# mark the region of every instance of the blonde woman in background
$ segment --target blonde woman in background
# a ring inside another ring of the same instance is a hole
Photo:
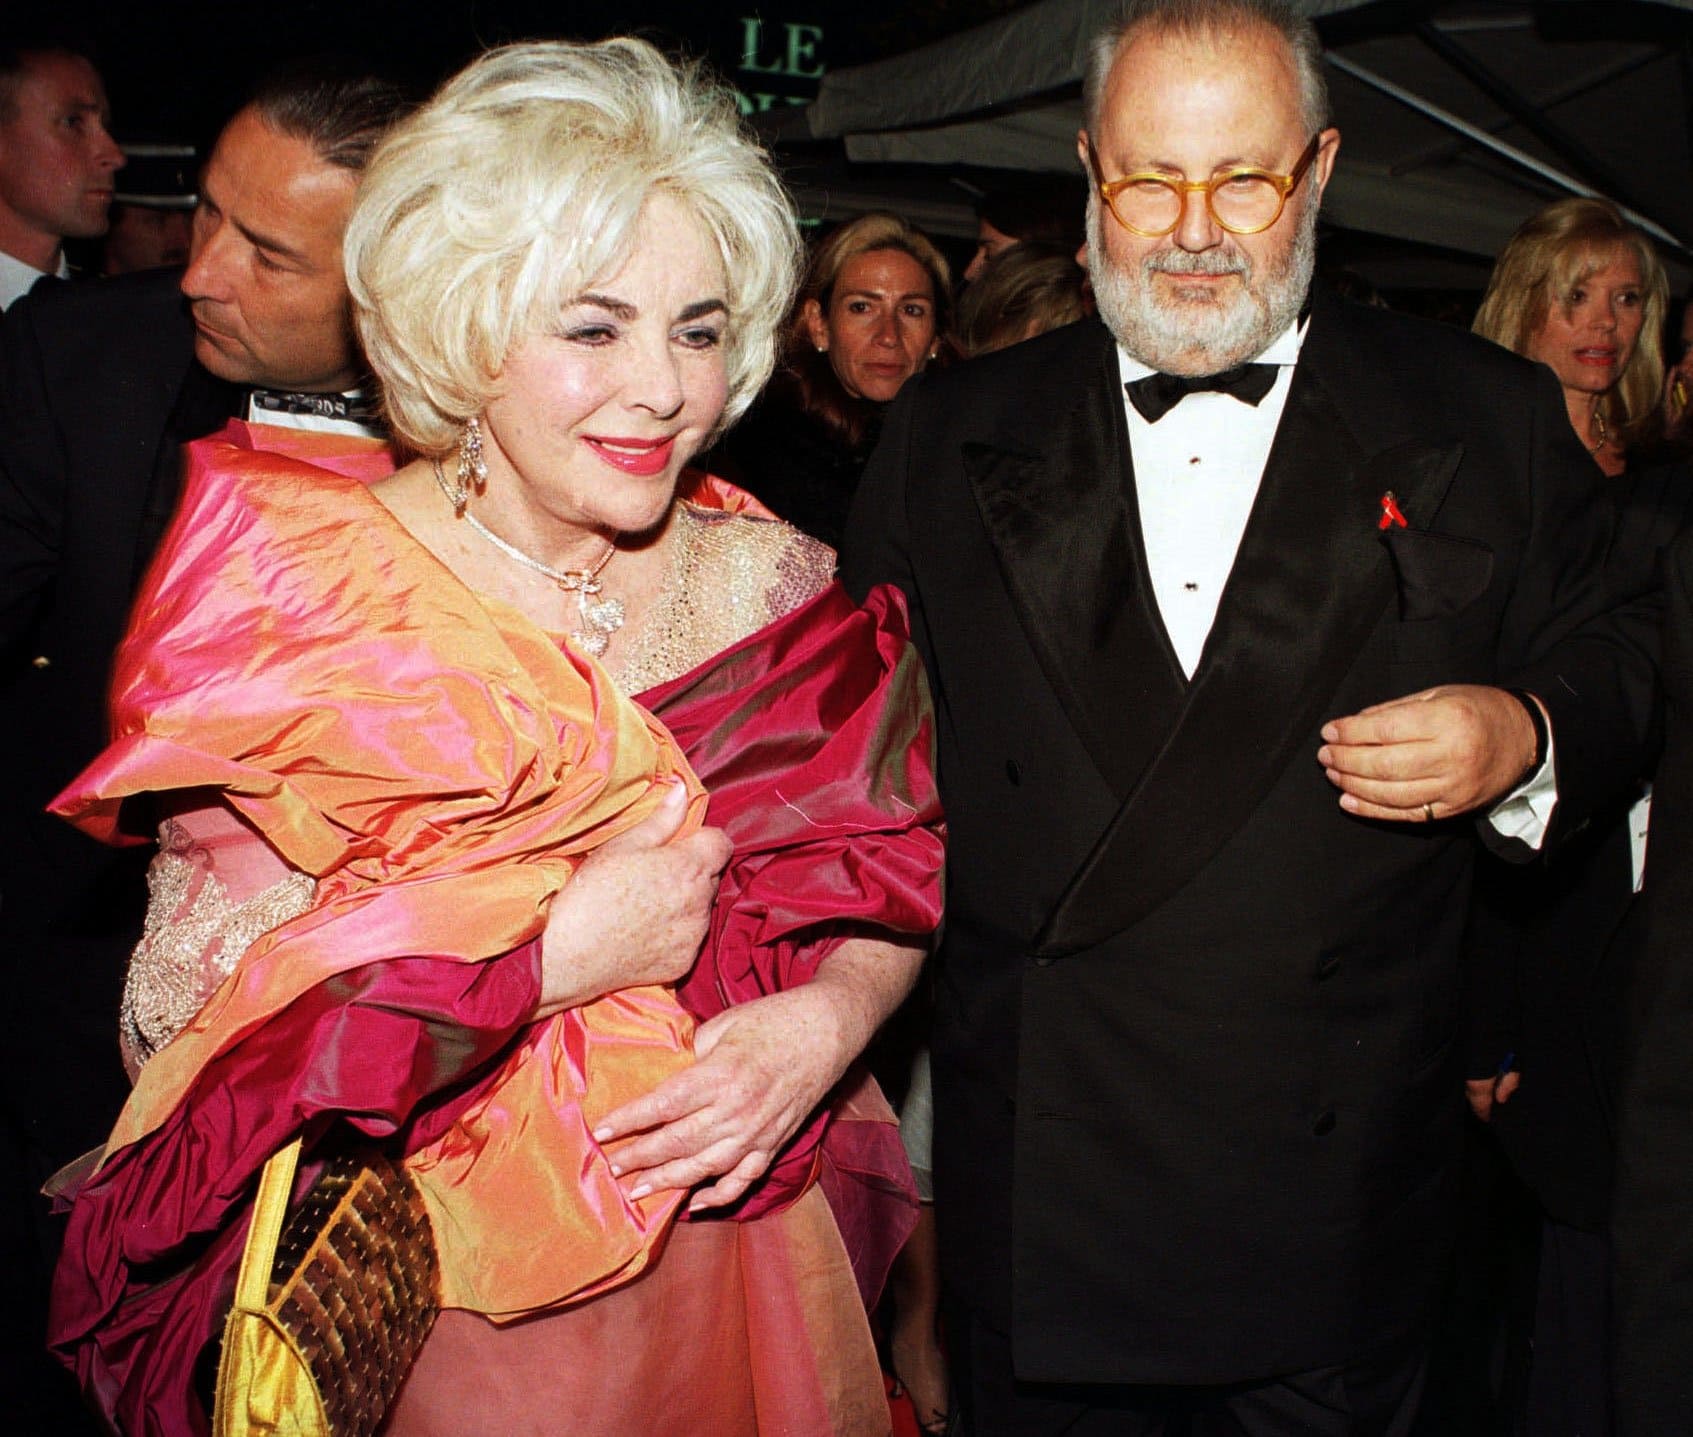
[[[895,214],[874,211],[841,225],[818,244],[808,263],[788,326],[777,376],[746,422],[731,433],[708,467],[737,481],[788,522],[829,544],[838,542],[860,474],[879,433],[883,413],[902,387],[936,357],[952,314],[952,277],[948,262],[926,235]]]
[[[1609,200],[1571,197],[1548,206],[1520,226],[1499,257],[1473,326],[1475,332],[1551,368],[1563,389],[1573,429],[1600,468],[1611,476],[1623,471],[1629,447],[1653,439],[1664,378],[1661,337],[1668,301],[1667,277],[1650,240],[1627,223]]]

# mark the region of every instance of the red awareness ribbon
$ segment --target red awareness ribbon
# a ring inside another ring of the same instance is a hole
[[[1407,521],[1399,507],[1392,491],[1387,491],[1380,499],[1381,514],[1378,523],[1378,529],[1384,531],[1395,526],[1402,528],[1408,527]]]

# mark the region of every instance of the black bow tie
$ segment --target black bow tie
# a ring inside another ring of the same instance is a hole
[[[1192,393],[1213,391],[1229,394],[1247,404],[1257,406],[1274,385],[1280,367],[1274,364],[1248,363],[1213,375],[1193,377],[1154,373],[1124,384],[1129,400],[1149,423],[1156,423],[1183,398]]]
[[[255,387],[251,392],[253,407],[256,411],[267,411],[367,423],[377,418],[379,411],[373,399],[362,393],[306,393],[278,391]]]

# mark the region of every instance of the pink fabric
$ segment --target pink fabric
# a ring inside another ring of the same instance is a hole
[[[438,1321],[383,1430],[384,1437],[459,1437],[482,1432],[507,1437],[631,1437],[635,1434],[683,1434],[692,1437],[883,1437],[891,1424],[870,1332],[853,1286],[845,1251],[821,1193],[813,1190],[787,1210],[753,1223],[692,1223],[673,1230],[661,1260],[635,1281],[590,1303],[499,1327],[471,1313],[447,1312]]]
[[[691,673],[639,696],[675,736],[710,795],[706,821],[726,829],[736,846],[720,884],[707,945],[714,962],[698,965],[679,992],[685,1007],[702,1021],[736,1004],[802,984],[846,937],[861,935],[921,940],[939,924],[943,845],[925,681],[909,641],[902,595],[878,588],[859,609],[837,583],[792,614]],[[810,1119],[732,1215],[746,1220],[778,1210],[821,1178],[844,1234],[866,1308],[875,1306],[891,1263],[916,1220],[918,1199],[893,1115],[869,1074],[855,1068],[833,1103]]]

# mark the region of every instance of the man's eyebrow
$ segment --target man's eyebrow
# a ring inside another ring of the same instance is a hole
[[[241,234],[257,248],[268,251],[298,264],[305,265],[309,263],[308,257],[297,248],[285,242],[254,229],[243,221],[231,217],[230,221]]]

